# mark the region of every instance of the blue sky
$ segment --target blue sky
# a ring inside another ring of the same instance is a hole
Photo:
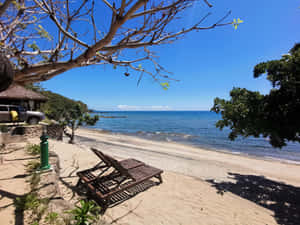
[[[159,62],[168,70],[174,73],[174,77],[180,82],[171,82],[169,90],[165,91],[149,77],[145,76],[137,87],[138,74],[133,72],[128,78],[124,76],[124,68],[113,69],[111,65],[79,68],[69,71],[43,83],[43,87],[71,98],[85,102],[90,108],[102,110],[208,110],[212,106],[214,97],[228,98],[230,90],[234,87],[244,87],[248,89],[267,93],[271,86],[264,78],[254,79],[252,74],[253,68],[258,62],[274,59],[278,59],[292,47],[296,42],[300,41],[300,1],[292,0],[287,1],[279,0],[255,0],[249,1],[230,0],[226,1],[209,1],[215,6],[211,9],[204,7],[195,6],[184,19],[183,23],[188,24],[196,18],[210,11],[214,14],[209,18],[212,24],[229,10],[233,10],[230,19],[239,18],[245,21],[235,31],[232,26],[221,27],[216,29],[190,33],[185,38],[170,45],[159,46],[154,49],[160,57]]]

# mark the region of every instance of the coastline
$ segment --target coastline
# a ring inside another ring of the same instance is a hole
[[[117,157],[124,158],[136,158],[163,169],[204,180],[213,179],[217,181],[226,181],[230,180],[228,174],[232,173],[251,174],[264,176],[273,179],[295,185],[300,186],[300,164],[280,160],[265,158],[251,156],[243,154],[234,154],[228,151],[219,151],[209,150],[185,144],[174,142],[155,141],[129,135],[109,132],[86,128],[80,128],[77,133],[77,141],[85,146],[98,148],[103,151]]]
[[[105,130],[94,128],[81,127],[80,130],[92,131],[93,132],[101,134],[107,134],[124,136],[130,138],[132,138],[131,137],[140,139],[145,140],[157,142],[164,144],[165,143],[169,143],[179,145],[183,147],[186,147],[198,149],[201,151],[209,151],[222,153],[232,155],[240,155],[240,156],[249,158],[254,159],[269,161],[273,161],[283,163],[285,164],[300,165],[300,161],[294,160],[285,159],[277,157],[267,156],[260,156],[252,154],[248,154],[244,152],[240,151],[231,151],[227,149],[223,149],[211,148],[204,146],[200,146],[195,144],[187,143],[180,142],[171,140],[172,141],[158,140],[144,137],[132,134],[121,133],[117,132],[113,132],[109,130]]]

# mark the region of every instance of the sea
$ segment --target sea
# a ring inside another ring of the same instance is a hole
[[[228,140],[229,128],[224,128],[222,131],[215,127],[216,122],[221,119],[221,115],[208,111],[123,111],[101,112],[93,112],[105,118],[101,118],[94,126],[88,126],[87,128],[109,131],[113,133],[117,133],[129,135],[147,139],[169,142],[176,142],[214,151],[224,151],[236,154],[244,154],[249,156],[260,157],[290,162],[300,164],[300,143],[290,142],[284,147],[280,149],[272,147],[269,143],[267,138],[239,137],[235,141]]]

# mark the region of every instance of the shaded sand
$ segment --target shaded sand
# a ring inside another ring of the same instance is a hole
[[[18,144],[15,144],[15,146],[9,146],[7,151],[0,153],[0,156],[2,159],[0,163],[0,225],[15,224],[23,224],[23,215],[19,214],[15,215],[15,208],[13,202],[17,197],[20,197],[26,193],[30,190],[29,183],[25,182],[28,178],[29,174],[25,171],[25,165],[34,158],[25,153],[24,148],[26,143],[22,143]]]
[[[50,149],[56,152],[60,157],[61,173],[61,189],[65,199],[71,202],[79,201],[74,188],[77,181],[76,171],[92,167],[98,162],[98,158],[89,150],[89,146],[94,146],[106,153],[118,158],[136,158],[154,166],[165,170],[163,176],[164,184],[152,187],[146,191],[112,208],[108,209],[105,215],[106,220],[115,224],[129,224],[133,225],[144,224],[249,224],[297,224],[300,220],[300,207],[299,203],[300,193],[300,165],[288,164],[276,161],[269,161],[241,156],[204,150],[179,144],[150,141],[118,134],[112,134],[86,130],[78,130],[78,146],[50,140]]]

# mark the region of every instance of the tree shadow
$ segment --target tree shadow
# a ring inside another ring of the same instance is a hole
[[[23,210],[19,210],[15,209],[15,225],[24,225],[24,212]],[[14,202],[16,199],[16,198],[24,196],[25,195],[20,195],[10,192],[0,189],[0,195],[2,196],[1,199],[4,197],[6,197],[13,200]],[[5,206],[0,207],[0,210],[8,207],[12,205],[14,205],[14,203],[11,203]]]
[[[21,161],[26,160],[37,159],[41,158],[38,156],[36,157],[31,157],[23,158],[9,159],[5,159],[5,161]]]
[[[300,187],[297,187],[268,179],[263,176],[249,175],[245,175],[234,173],[228,173],[230,177],[237,182],[222,182],[218,183],[213,180],[206,180],[214,186],[217,190],[217,193],[223,195],[224,192],[228,191],[233,193],[241,197],[256,203],[274,212],[274,216],[278,224],[287,225],[291,225],[300,224]]]
[[[8,180],[19,179],[25,178],[31,175],[32,174],[18,174],[20,175],[16,175],[12,177],[6,178],[1,178],[0,181],[4,180]]]

